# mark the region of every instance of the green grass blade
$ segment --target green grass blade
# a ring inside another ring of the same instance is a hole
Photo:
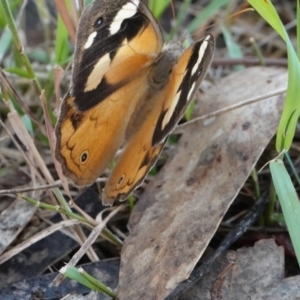
[[[57,23],[56,37],[55,50],[55,63],[59,65],[60,65],[66,61],[68,57],[69,53],[69,37],[68,32],[60,16],[58,16]]]
[[[226,45],[227,48],[229,53],[229,56],[236,59],[243,58],[243,54],[239,46],[233,39],[231,34],[224,25],[221,25],[221,28]],[[238,65],[233,68],[237,71],[245,68],[243,67],[245,66],[240,65]]]
[[[290,166],[292,172],[298,184],[299,187],[300,185],[300,177],[298,173],[297,169],[294,164],[288,152],[286,152],[285,155],[285,157]]]
[[[29,78],[31,79],[33,83],[37,93],[39,96],[41,93],[41,87],[39,82],[35,75],[35,73],[32,67],[28,57],[25,52],[23,46],[21,42],[21,40],[11,9],[7,0],[0,0],[0,4],[2,5],[2,11],[3,15],[0,17],[5,17],[8,28],[9,28],[12,35],[12,39],[14,43],[17,50],[17,52],[20,58],[28,73]]]
[[[23,69],[16,67],[9,67],[11,68],[6,68],[5,71],[9,73],[18,75],[20,77],[24,78],[31,79],[27,71]]]
[[[156,19],[159,19],[166,8],[169,5],[170,1],[171,0],[150,0],[148,4],[149,9],[151,10],[153,14]]]
[[[298,58],[300,61],[300,4],[298,0],[297,2],[297,46]]]
[[[116,298],[116,294],[108,287],[103,283],[96,278],[90,275],[81,268],[80,267],[79,271],[82,275],[85,278],[95,286],[101,291],[105,294],[106,294],[112,297],[112,298]]]
[[[111,289],[101,282],[87,273],[82,269],[77,269],[77,268],[66,265],[66,266],[60,269],[60,273],[61,273],[67,277],[76,281],[87,287],[92,290],[108,295],[113,298],[117,297],[116,296],[116,295]]]
[[[0,46],[1,44],[0,51],[0,61],[1,63],[5,55],[9,49],[12,41],[12,35],[8,27],[6,27],[2,33],[0,40]]]
[[[263,1],[259,0],[247,0],[254,8],[277,32],[284,40],[286,42],[288,55],[288,85],[286,98],[284,107],[277,133],[276,142],[276,148],[278,152],[289,149],[293,140],[298,119],[300,115],[300,86],[299,82],[300,74],[300,64],[296,53],[285,29],[271,1],[267,0]]]
[[[300,264],[300,226],[300,204],[299,199],[290,177],[281,159],[277,159],[277,160],[270,162],[270,169],[275,188],[283,213],[285,220],[294,248],[299,266]]]
[[[59,272],[65,276],[78,282],[92,290],[99,291],[100,293],[100,290],[93,284],[88,280],[79,272],[77,268],[66,265],[66,266],[60,269]]]

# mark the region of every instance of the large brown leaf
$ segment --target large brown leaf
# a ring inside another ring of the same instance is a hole
[[[155,299],[163,299],[182,281],[188,278],[216,230],[228,208],[243,185],[264,149],[276,131],[282,107],[282,97],[278,96],[231,111],[208,120],[200,121],[185,128],[174,156],[170,158],[162,170],[148,186],[132,214],[129,225],[131,232],[122,249],[120,277],[119,281],[118,298],[126,300]],[[285,70],[257,67],[235,73],[223,79],[202,97],[198,104],[196,114],[200,116],[262,94],[286,87],[287,76]]]

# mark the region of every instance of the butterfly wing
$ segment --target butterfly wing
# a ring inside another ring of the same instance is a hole
[[[147,80],[149,68],[161,51],[163,42],[161,33],[151,14],[145,5],[140,0],[116,0],[113,4],[108,0],[98,0],[92,2],[83,12],[78,29],[73,68],[71,89],[62,102],[58,121],[55,132],[57,140],[55,153],[62,166],[64,174],[72,179],[76,184],[81,185],[91,184],[105,169],[117,151],[124,142],[126,128],[137,104],[149,85]]]
[[[206,74],[212,60],[214,47],[214,37],[210,34],[195,43],[185,51],[174,68],[174,77],[173,81],[170,85],[169,95],[164,103],[163,107],[158,119],[153,136],[152,142],[154,145],[160,143],[173,129],[179,121],[194,96]]]
[[[116,199],[121,200],[125,200],[136,187],[142,182],[152,166],[156,161],[162,150],[167,137],[182,116],[186,108],[192,99],[206,73],[212,58],[214,46],[214,40],[211,35],[207,35],[206,37],[196,43],[182,54],[172,68],[169,81],[166,86],[159,91],[151,100],[152,109],[142,123],[138,133],[134,135],[127,145],[110,175],[102,194],[102,200],[104,204],[111,205]]]

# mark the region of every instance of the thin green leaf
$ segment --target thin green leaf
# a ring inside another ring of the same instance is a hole
[[[23,78],[31,79],[30,78],[30,76],[29,76],[27,71],[18,67],[9,67],[11,68],[6,68],[5,71],[12,74],[15,74]]]
[[[239,46],[233,39],[231,34],[224,25],[221,25],[221,28],[229,55],[231,58],[240,59],[238,58],[243,58],[243,54]],[[240,65],[238,65],[233,68],[236,70],[236,71],[244,69],[244,66]]]
[[[6,27],[2,33],[0,40],[0,46],[1,44],[0,51],[0,61],[1,63],[5,55],[10,47],[12,40],[12,35],[8,27]],[[1,9],[1,5],[0,7]]]
[[[166,8],[169,4],[170,0],[158,0],[160,1],[154,0],[150,0],[148,4],[149,9],[151,10],[153,14],[156,19],[159,19]]]
[[[291,168],[292,172],[294,175],[297,181],[299,187],[300,185],[300,177],[298,173],[298,171],[295,166],[288,152],[285,153],[285,158],[286,158]]]
[[[274,160],[270,164],[270,169],[275,188],[283,213],[286,223],[294,248],[299,266],[300,264],[300,241],[299,237],[300,219],[300,204],[299,199],[290,177],[281,159]]]
[[[116,296],[116,294],[108,287],[103,283],[83,270],[84,269],[80,268],[79,271],[82,275],[85,278],[100,290],[101,292],[110,296],[113,298],[117,297]]]
[[[195,108],[196,103],[195,101],[191,101],[191,102],[188,106],[185,112],[185,117],[186,121],[190,121],[192,117],[193,112]]]
[[[69,54],[69,37],[68,32],[60,16],[58,16],[57,25],[56,35],[55,50],[55,63],[60,65],[64,63],[67,59]]]
[[[66,266],[60,269],[59,272],[65,276],[78,282],[92,290],[94,290],[100,292],[102,291],[98,289],[98,287],[93,284],[88,280],[79,272],[77,268],[66,265]]]
[[[287,44],[288,60],[288,84],[286,98],[284,107],[277,133],[276,142],[276,148],[278,152],[289,149],[293,140],[298,119],[300,115],[300,87],[299,83],[300,73],[300,64],[296,53],[285,29],[271,1],[267,0],[263,1],[259,0],[247,0],[257,11],[277,32]]]
[[[32,136],[34,135],[34,131],[32,125],[31,119],[27,116],[29,115],[23,115],[21,118],[23,124],[26,129],[30,134]]]
[[[300,61],[300,5],[299,1],[295,1],[297,2],[297,44],[298,58]]]

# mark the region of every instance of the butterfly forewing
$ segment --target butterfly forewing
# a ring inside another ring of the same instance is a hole
[[[75,107],[73,97],[65,99],[62,111],[66,117],[56,128],[57,141],[56,146],[56,157],[60,161],[63,168],[64,174],[71,178],[77,185],[85,185],[93,183],[97,178],[105,169],[125,140],[125,133],[126,127],[134,110],[136,103],[145,92],[145,88],[147,85],[147,73],[145,72],[139,76],[139,80],[133,80],[120,89],[116,91],[93,108],[83,112],[79,112]]]
[[[103,172],[118,150],[124,142],[127,125],[138,102],[147,89],[148,85],[147,79],[149,70],[147,66],[151,65],[161,51],[162,45],[162,37],[159,28],[151,21],[153,17],[149,11],[145,14],[145,5],[139,0],[125,1],[115,0],[113,6],[111,1],[105,0],[98,0],[91,3],[83,13],[79,26],[74,59],[71,89],[62,102],[59,119],[55,131],[57,139],[55,153],[57,158],[61,163],[64,174],[71,178],[77,185],[85,185],[93,183],[98,176]]]
[[[91,108],[128,82],[136,73],[153,62],[161,50],[163,42],[161,33],[158,27],[153,25],[151,21],[152,13],[144,14],[145,6],[140,0],[124,1],[117,0],[112,2],[107,0],[98,0],[91,3],[85,10],[82,15],[78,28],[72,79],[73,83],[71,92],[74,97],[78,109],[83,111]]]

